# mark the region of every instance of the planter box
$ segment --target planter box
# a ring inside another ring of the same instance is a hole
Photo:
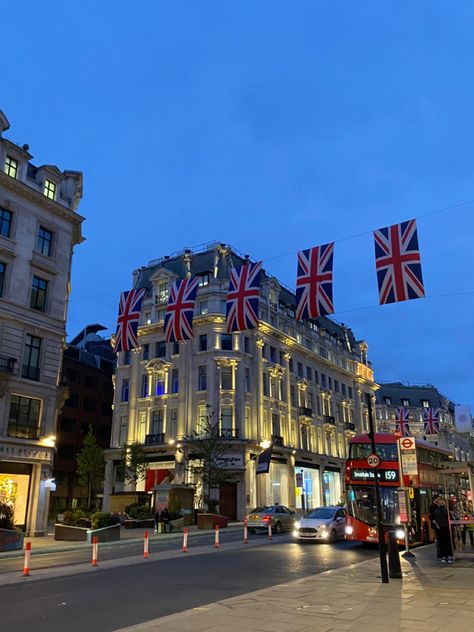
[[[106,527],[98,529],[92,530],[87,530],[87,542],[92,543],[93,536],[97,537],[99,543],[103,542],[107,542],[116,541],[120,540],[120,531],[121,525],[117,524]]]
[[[145,528],[154,528],[154,518],[149,519],[133,519],[123,520],[123,524],[126,529]]]
[[[72,526],[61,524],[55,523],[54,540],[69,541],[80,541],[87,542],[87,533],[90,529],[84,527],[80,527]]]
[[[205,513],[198,513],[197,516],[197,522],[198,528],[203,529],[211,529],[218,525],[220,529],[221,528],[227,528],[229,520],[226,516],[222,516],[217,514]]]
[[[22,550],[23,546],[24,538],[24,533],[18,530],[0,529],[0,551]]]

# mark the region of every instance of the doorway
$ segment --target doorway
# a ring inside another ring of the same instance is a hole
[[[219,490],[219,508],[220,514],[227,516],[231,520],[236,520],[237,516],[237,483],[221,483]]]

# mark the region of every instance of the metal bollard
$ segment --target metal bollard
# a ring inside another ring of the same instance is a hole
[[[395,531],[392,530],[388,532],[388,551],[389,573],[390,578],[402,578],[401,564],[400,561],[399,549],[396,536]]]

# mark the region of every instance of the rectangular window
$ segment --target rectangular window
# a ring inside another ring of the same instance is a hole
[[[405,407],[410,407],[410,401],[407,399],[403,399],[402,402],[402,406]]]
[[[157,396],[161,396],[165,394],[165,379],[163,373],[159,373],[156,379],[155,388],[155,395]]]
[[[48,283],[47,281],[36,276],[33,276],[32,281],[31,293],[30,300],[30,307],[35,310],[44,312],[46,307],[46,303],[47,289]]]
[[[142,350],[142,356],[143,360],[147,360],[149,359],[149,355],[150,345],[147,343],[143,345]]]
[[[199,275],[199,284],[198,282],[199,287],[207,286],[208,285],[210,280],[210,276],[209,273],[204,273],[206,274]]]
[[[198,309],[200,315],[204,315],[208,314],[208,301],[200,301],[198,305],[199,309],[199,311]]]
[[[8,436],[13,438],[34,439],[39,439],[39,433],[41,400],[15,395],[11,395],[8,425]]]
[[[309,390],[307,393],[307,406],[309,409],[313,410],[313,395]]]
[[[47,179],[45,179],[44,184],[44,188],[43,192],[46,197],[50,199],[54,200],[56,196],[56,184],[53,182]]]
[[[207,368],[204,364],[204,366],[199,366],[198,369],[198,390],[203,391],[207,390]]]
[[[263,388],[263,394],[264,396],[268,396],[268,376],[266,372],[263,372],[262,376]]]
[[[249,353],[250,351],[250,340],[248,336],[244,336],[244,351],[245,353]]]
[[[171,388],[172,388],[171,392],[174,394],[178,393],[179,389],[179,371],[178,369],[174,369],[172,370],[171,381]]]
[[[145,411],[140,411],[139,414],[139,422],[138,435],[137,439],[139,443],[144,444],[145,442],[147,431],[147,412]]]
[[[120,419],[119,440],[119,445],[121,446],[127,443],[128,435],[128,417],[123,415]]]
[[[7,155],[5,160],[4,171],[5,173],[11,177],[16,178],[17,178],[18,170],[18,161],[11,157]]]
[[[37,238],[36,250],[44,256],[51,257],[52,249],[53,237],[53,233],[40,225]]]
[[[270,358],[269,358],[272,363],[274,363],[276,362],[277,352],[276,348],[272,346],[270,346]]]
[[[40,364],[41,342],[41,338],[27,334],[26,337],[23,358],[22,377],[25,378],[37,381],[40,379]]]
[[[164,309],[158,309],[157,312],[157,321],[160,322],[164,321],[165,317],[166,310]]]
[[[158,434],[162,434],[163,432],[163,418],[164,420],[163,410],[156,410],[158,411],[153,411],[152,416],[152,434],[156,435]]]
[[[289,361],[289,370],[292,374],[294,371],[294,363],[292,358],[290,358]]]
[[[123,380],[122,378],[121,395],[121,402],[128,402],[129,400],[129,380],[128,378],[124,378]]]
[[[166,342],[164,341],[159,341],[155,343],[155,357],[160,358],[165,357],[166,355]]]
[[[221,333],[221,348],[222,350],[231,351],[232,349],[232,343],[233,337],[232,339],[232,334],[223,333],[222,335]]]
[[[207,349],[207,334],[203,334],[199,336],[199,351],[206,351]]]
[[[122,360],[122,364],[125,365],[129,365],[131,361],[131,350],[128,350],[123,352]]]
[[[331,389],[332,389],[332,379],[329,375],[328,377],[328,388]]]
[[[346,398],[347,394],[347,392],[346,385],[343,383],[341,383],[341,393],[344,398]]]
[[[249,393],[250,391],[250,368],[246,367],[244,369],[244,380],[245,392]]]
[[[245,438],[249,439],[252,435],[250,423],[250,407],[246,405],[245,410]]]
[[[223,365],[220,367],[221,383],[221,389],[227,390],[231,390],[233,387],[233,370],[232,366],[228,365]]]
[[[6,264],[2,262],[0,262],[0,297],[3,296],[4,285],[6,269]]]
[[[292,406],[296,406],[296,398],[295,387],[294,385],[290,385],[290,401]]]
[[[170,428],[169,426],[168,434],[170,438],[175,439],[177,435],[178,420],[177,415],[177,409],[171,409],[170,414]]]
[[[348,389],[348,395],[350,399],[353,399],[353,391],[352,387],[349,386]]]
[[[151,324],[152,320],[151,317],[151,313],[150,311],[146,311],[143,315],[143,323],[149,325],[147,324]]]
[[[156,302],[162,303],[167,301],[168,299],[168,282],[164,281],[165,282],[160,282],[158,285],[158,289],[156,297]]]
[[[308,381],[312,381],[312,371],[311,367],[307,366],[306,369],[306,377]]]
[[[285,352],[280,350],[279,355],[279,364],[283,367],[285,364]]]
[[[421,403],[423,408],[429,408],[430,406],[430,401],[428,400],[422,400]]]
[[[148,375],[146,373],[142,375],[141,393],[141,397],[144,398],[148,397],[148,386],[149,382]]]
[[[179,344],[178,342],[174,342],[173,345],[173,349],[172,354],[175,355],[179,355]]]
[[[12,213],[5,209],[0,209],[0,235],[8,238],[10,237],[12,220]]]
[[[390,397],[384,397],[384,401],[387,406],[388,404],[388,406],[392,404],[392,401]]]
[[[321,374],[321,386],[324,388],[326,388],[327,383],[326,382],[326,375],[322,373]]]
[[[233,422],[232,407],[222,407],[221,412],[221,432],[223,436],[228,437],[232,437]]]
[[[338,380],[334,380],[334,389],[337,394],[339,391],[339,384]]]
[[[272,433],[273,437],[277,437],[280,436],[280,417],[278,413],[272,413]]]

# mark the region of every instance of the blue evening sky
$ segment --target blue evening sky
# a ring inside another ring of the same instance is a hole
[[[13,125],[7,135],[18,143],[28,143],[36,164],[49,163],[84,171],[83,230],[87,240],[75,250],[68,333],[71,337],[87,323],[99,322],[114,330],[119,292],[130,287],[132,270],[161,255],[209,241],[223,241],[263,262],[268,271],[293,288],[297,249],[341,239],[335,250],[335,318],[350,325],[358,338],[367,340],[377,379],[434,384],[455,402],[474,404],[472,385],[474,282],[472,278],[473,203],[448,212],[419,217],[474,198],[474,134],[474,5],[470,2],[444,3],[427,0],[393,2],[277,1],[226,1],[98,0],[25,0],[2,6],[2,61],[0,107]],[[427,299],[379,307],[371,230],[417,216]]]

